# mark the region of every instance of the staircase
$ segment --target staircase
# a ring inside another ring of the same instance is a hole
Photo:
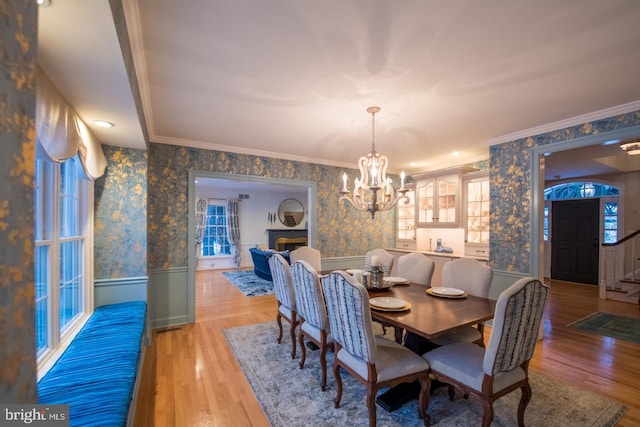
[[[602,244],[601,271],[603,272],[600,287],[600,298],[620,301],[632,303],[640,305],[640,258],[638,252],[640,249],[640,229],[613,243],[608,243]]]

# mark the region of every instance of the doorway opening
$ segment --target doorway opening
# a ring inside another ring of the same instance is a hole
[[[600,249],[602,243],[614,243],[617,239],[619,222],[618,212],[620,188],[606,183],[586,181],[573,181],[548,186],[544,191],[543,232],[545,261],[544,266],[544,277],[560,280],[597,285],[599,281]]]

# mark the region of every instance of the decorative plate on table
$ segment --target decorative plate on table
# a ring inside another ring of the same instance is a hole
[[[445,287],[431,287],[426,290],[427,294],[440,297],[447,298],[463,298],[467,296],[467,293],[463,290],[455,288]]]
[[[411,308],[411,304],[406,301],[397,298],[389,297],[377,297],[369,299],[371,308],[378,310],[385,311],[402,311],[407,310]]]
[[[396,285],[407,284],[409,283],[408,279],[407,279],[403,277],[398,277],[388,276],[390,277],[385,277],[383,278],[383,282],[392,283],[390,284]]]

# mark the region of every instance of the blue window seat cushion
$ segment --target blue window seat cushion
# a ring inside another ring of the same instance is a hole
[[[67,349],[50,370],[38,383],[39,404],[70,404],[70,426],[126,426],[128,414],[141,355],[141,348],[144,331],[147,305],[144,301],[134,301],[98,307]]]

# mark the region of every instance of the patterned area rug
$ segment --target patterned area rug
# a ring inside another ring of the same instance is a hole
[[[620,339],[640,344],[640,320],[601,312],[595,312],[577,321],[570,324],[569,327],[613,338]]]
[[[237,271],[223,272],[222,274],[235,286],[248,297],[267,295],[273,294],[273,283],[269,281],[256,276],[253,270],[239,270]]]
[[[294,359],[290,358],[291,344],[286,333],[281,344],[277,344],[277,326],[275,321],[223,330],[229,344],[252,387],[271,425],[275,427],[308,426],[368,425],[364,386],[347,374],[343,375],[343,397],[339,408],[334,408],[332,400],[335,396],[336,388],[330,366],[333,360],[333,352],[328,352],[328,384],[325,393],[320,390],[320,371],[318,351],[307,351],[307,359],[304,369],[299,369],[299,355]],[[533,396],[525,414],[526,426],[562,427],[611,426],[627,411],[625,406],[601,396],[576,388],[532,371],[530,376]],[[430,400],[429,412],[432,426],[466,426],[481,425],[482,406],[472,395],[467,401],[459,394],[453,402],[448,400],[445,386],[436,390]],[[417,415],[417,402],[413,401],[390,413],[377,406],[377,426],[423,426]],[[521,393],[515,392],[494,402],[495,416],[492,427],[517,425],[517,407]]]

